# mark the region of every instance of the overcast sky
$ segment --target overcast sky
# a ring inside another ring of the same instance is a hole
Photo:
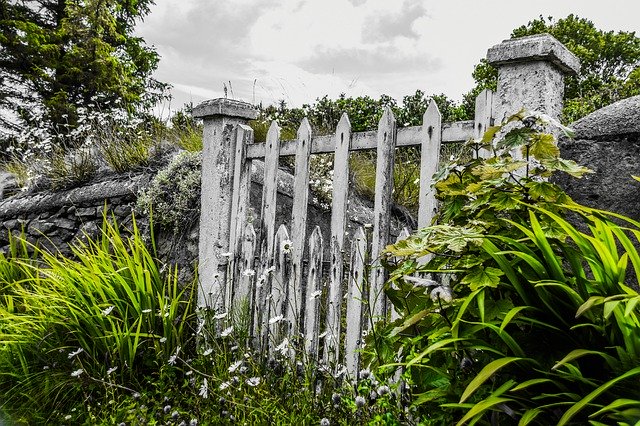
[[[172,84],[173,101],[164,106],[163,113],[180,108],[186,102],[198,103],[204,100],[224,96],[224,85],[228,88],[228,97],[266,105],[284,99],[290,106],[300,106],[326,94],[333,98],[342,93],[352,96],[369,95],[376,98],[384,93],[398,99],[419,89],[429,94],[443,93],[458,101],[474,85],[471,75],[474,65],[485,56],[488,48],[509,37],[511,30],[541,15],[561,18],[573,13],[593,21],[599,29],[634,31],[640,35],[640,0],[536,0],[530,1],[496,0],[157,0],[149,16],[138,27],[138,32],[150,45],[154,45],[162,57],[155,78]]]

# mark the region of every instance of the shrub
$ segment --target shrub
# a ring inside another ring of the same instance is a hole
[[[563,191],[545,179],[557,170],[579,176],[589,171],[560,157],[553,135],[543,131],[549,123],[543,116],[520,113],[503,125],[489,129],[483,140],[471,143],[475,149],[490,149],[493,155],[487,159],[477,158],[463,164],[451,163],[439,173],[435,186],[443,207],[433,225],[388,248],[386,261],[392,272],[385,290],[401,317],[388,326],[380,326],[376,332],[377,354],[370,358],[390,374],[400,367],[413,390],[413,403],[425,417],[436,424],[492,423],[547,424],[610,424],[615,421],[633,425],[640,417],[640,393],[633,384],[640,372],[637,336],[640,328],[637,291],[630,286],[634,279],[627,266],[630,261],[637,275],[640,270],[640,257],[637,252],[640,224],[620,216],[576,205]],[[562,218],[571,211],[574,225]],[[511,154],[516,148],[522,153],[519,159]]]
[[[155,225],[175,233],[189,229],[193,223],[197,220],[200,209],[200,189],[202,156],[200,152],[182,152],[177,155],[166,168],[158,172],[148,187],[138,197],[137,206],[139,210],[148,214],[153,211]]]

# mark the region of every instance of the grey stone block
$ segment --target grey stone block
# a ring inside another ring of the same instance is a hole
[[[548,34],[540,34],[536,35],[506,40],[501,43],[490,48],[487,53],[487,61],[494,66],[498,66],[513,63],[537,61],[544,61],[552,63],[564,72],[568,74],[577,74],[580,69],[580,63],[579,59],[554,37]]]

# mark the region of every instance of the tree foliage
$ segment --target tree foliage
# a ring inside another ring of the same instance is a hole
[[[640,94],[640,39],[634,32],[618,31],[604,31],[599,29],[589,20],[571,14],[565,18],[556,21],[551,17],[545,18],[541,16],[527,24],[514,29],[511,34],[512,38],[548,33],[557,39],[581,60],[580,75],[566,78],[563,117],[564,122],[571,122],[609,104],[628,97]],[[467,111],[473,111],[475,98],[480,91],[486,88],[496,90],[497,71],[483,59],[474,69],[473,76],[477,86],[464,96],[464,105]]]
[[[118,107],[132,113],[148,108],[162,97],[166,86],[151,77],[159,61],[158,53],[133,33],[135,24],[148,13],[152,0],[1,0],[0,8],[0,107],[13,112],[14,117],[0,115],[0,124],[6,130],[21,130],[29,126],[45,126],[54,133],[66,133],[75,127],[83,108],[91,108],[106,112]]]

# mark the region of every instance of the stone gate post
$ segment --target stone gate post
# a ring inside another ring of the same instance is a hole
[[[252,105],[244,102],[223,98],[204,101],[193,109],[193,117],[204,119],[203,139],[201,191],[201,209],[199,239],[199,272],[198,306],[210,308],[217,312],[223,310],[226,282],[226,268],[229,261],[229,244],[231,220],[231,205],[233,182],[233,171],[235,151],[233,133],[236,124],[244,124],[257,117],[257,112]]]
[[[494,117],[496,124],[523,109],[544,113],[555,119],[559,119],[563,106],[564,80],[565,75],[577,74],[580,68],[580,60],[555,38],[548,34],[530,36],[507,40],[490,48],[487,54],[487,61],[498,70],[497,92],[494,98]]]

